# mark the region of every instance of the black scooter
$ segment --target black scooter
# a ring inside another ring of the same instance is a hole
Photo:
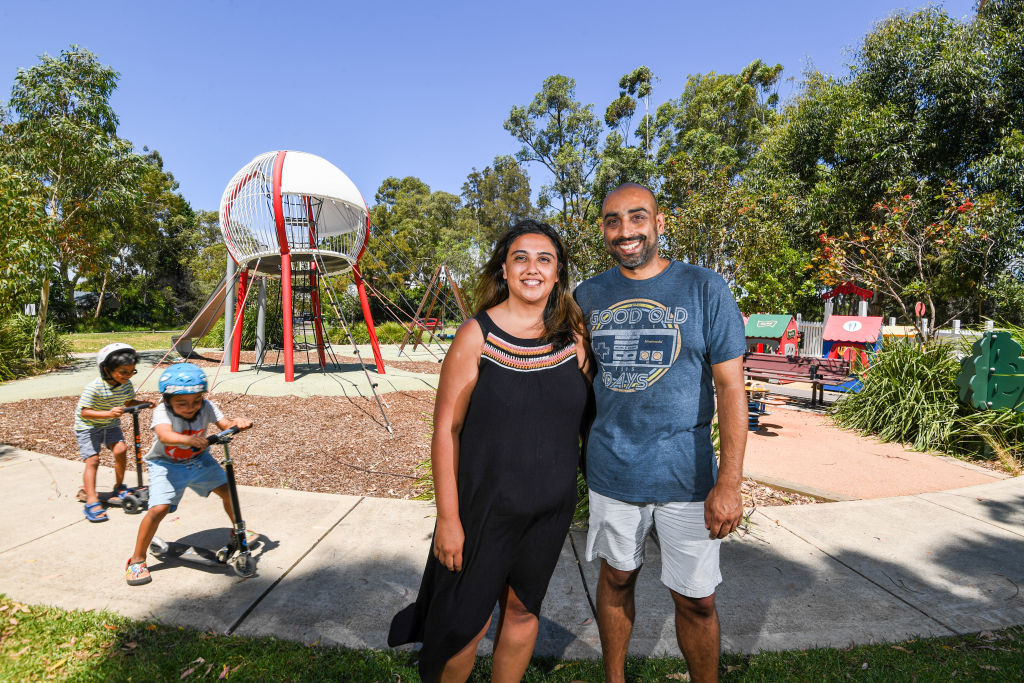
[[[132,415],[135,455],[135,462],[138,486],[119,493],[109,492],[101,492],[97,494],[100,502],[105,506],[121,507],[126,514],[137,514],[148,508],[149,493],[148,487],[143,485],[141,442],[139,419],[139,411],[153,407],[152,403],[147,402],[124,407],[124,412]],[[86,497],[84,489],[80,489],[76,498],[81,502],[86,502]]]
[[[151,554],[158,559],[163,560],[174,558],[193,563],[209,566],[230,564],[237,575],[244,578],[252,577],[256,571],[256,561],[251,554],[244,520],[242,518],[235,480],[233,463],[228,446],[233,436],[239,432],[238,427],[232,427],[219,433],[206,437],[210,445],[219,444],[223,446],[225,456],[223,463],[227,477],[230,496],[235,522],[230,543],[216,551],[204,547],[182,543],[165,541],[155,536],[149,548]]]

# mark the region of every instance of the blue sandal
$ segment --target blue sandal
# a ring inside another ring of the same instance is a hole
[[[103,522],[108,521],[107,513],[100,502],[86,503],[84,509],[85,517],[91,522]]]

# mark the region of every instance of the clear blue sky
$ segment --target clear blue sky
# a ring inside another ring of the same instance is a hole
[[[594,1],[327,2],[240,0],[179,0],[175,2],[52,0],[0,0],[0,99],[7,101],[18,67],[31,67],[42,53],[56,55],[73,42],[85,47],[122,74],[113,101],[123,137],[159,151],[193,208],[215,210],[229,178],[256,154],[277,149],[296,149],[321,155],[350,175],[370,205],[381,181],[388,176],[416,175],[432,187],[458,194],[469,171],[489,165],[495,155],[514,153],[519,147],[501,125],[513,105],[529,103],[546,76],[559,72],[576,79],[578,99],[595,105],[598,116],[617,94],[618,77],[645,63],[658,77],[653,104],[680,95],[688,73],[736,72],[755,58],[785,66],[784,76],[798,79],[808,64],[826,73],[845,74],[851,51],[875,23],[897,10],[924,7],[926,0],[807,0],[706,2],[653,0],[645,3]],[[956,18],[973,14],[974,0],[947,0],[941,4]],[[540,167],[528,168],[534,190],[546,179]],[[795,81],[780,89],[784,98],[794,91]]]

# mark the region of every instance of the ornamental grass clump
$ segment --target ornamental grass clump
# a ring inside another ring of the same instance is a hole
[[[1018,472],[1022,453],[1019,444],[1024,443],[1024,413],[1009,411],[977,411],[959,402],[956,378],[960,370],[960,355],[971,353],[970,346],[934,343],[923,345],[895,342],[884,346],[867,372],[862,373],[863,389],[838,401],[833,409],[833,418],[841,426],[875,436],[884,441],[911,444],[914,450],[940,452],[962,458],[998,459],[1007,470]]]
[[[32,357],[33,336],[36,325],[36,318],[19,314],[14,314],[0,320],[0,381],[6,380],[47,370],[67,362],[70,356],[70,340],[62,335],[51,322],[44,327],[42,349],[44,359],[42,363],[35,362]]]

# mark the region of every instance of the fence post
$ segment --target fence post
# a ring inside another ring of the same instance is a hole
[[[929,324],[929,318],[921,318],[921,325],[922,343],[926,340],[928,336]]]
[[[952,322],[952,336],[960,336],[961,332],[960,333],[961,321],[958,319],[954,319]]]
[[[867,316],[868,310],[868,304],[867,300],[862,300],[858,304],[858,315],[863,317]]]
[[[987,331],[992,331],[994,327],[994,324],[992,320],[987,320],[984,324],[984,330]]]
[[[896,325],[896,318],[892,315],[889,319],[888,325],[892,327]]]
[[[824,303],[824,311],[823,322],[827,324],[828,321],[833,312],[833,303],[830,299]]]

